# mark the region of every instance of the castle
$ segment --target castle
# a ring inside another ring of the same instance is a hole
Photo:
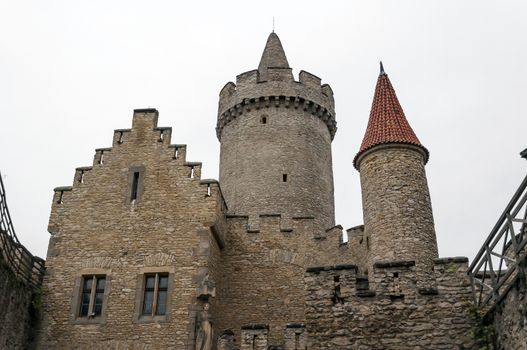
[[[216,132],[221,145],[219,181],[200,178],[202,163],[186,160],[187,145],[171,143],[172,128],[159,126],[157,109],[134,109],[131,129],[114,130],[112,147],[96,149],[92,166],[76,168],[72,186],[55,188],[48,230],[51,234],[43,283],[42,315],[36,346],[40,349],[220,349],[224,350],[303,349],[473,349],[476,343],[471,333],[473,322],[466,304],[473,299],[467,257],[439,258],[425,168],[429,154],[410,126],[382,65],[363,142],[352,163],[360,173],[365,224],[345,230],[335,222],[331,144],[337,130],[333,90],[316,76],[303,70],[295,81],[278,35],[270,33],[257,69],[240,74],[220,90]]]

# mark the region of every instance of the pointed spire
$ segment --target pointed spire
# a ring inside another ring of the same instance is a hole
[[[261,76],[266,77],[267,75],[267,68],[271,67],[274,68],[290,68],[284,51],[282,45],[278,36],[273,32],[269,36],[259,64],[258,70]]]
[[[426,164],[429,155],[428,150],[422,145],[409,124],[406,118],[403,110],[399,102],[393,87],[387,75],[381,61],[380,66],[380,73],[377,83],[367,128],[359,151],[353,161],[355,168],[358,166],[357,161],[362,154],[369,149],[381,144],[408,144],[418,146],[424,151]]]

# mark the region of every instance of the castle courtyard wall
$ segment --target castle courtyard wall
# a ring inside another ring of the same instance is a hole
[[[356,267],[352,265],[314,267],[308,268],[305,275],[306,285],[306,327],[308,335],[308,349],[355,349],[359,350],[386,349],[472,349],[474,345],[471,333],[472,325],[468,304],[472,297],[470,283],[466,272],[468,267],[466,258],[455,258],[451,259],[437,259],[434,266],[433,279],[435,283],[425,288],[418,288],[414,261],[394,261],[375,265],[372,277],[375,281],[376,290],[370,290],[357,280]]]
[[[7,264],[3,260],[1,252],[0,255],[0,349],[20,350],[27,349],[33,338],[33,327],[35,320],[36,310],[33,304],[33,290],[18,281]],[[38,304],[38,299],[34,301]]]
[[[288,332],[294,334],[299,329],[287,328],[291,324],[303,324],[305,320],[305,293],[304,272],[306,267],[315,264],[343,263],[352,259],[347,244],[340,245],[342,229],[337,227],[331,230],[321,232],[317,230],[313,218],[284,218],[278,215],[261,215],[254,228],[248,229],[249,218],[235,216],[227,217],[226,244],[221,253],[221,272],[222,276],[217,289],[217,299],[221,300],[216,318],[218,329],[232,331],[238,344],[245,341],[242,328],[247,332],[256,332],[252,327],[262,330],[259,326],[265,325],[266,339],[269,345],[282,346],[288,341]]]

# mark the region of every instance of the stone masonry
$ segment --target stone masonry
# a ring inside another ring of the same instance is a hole
[[[47,260],[47,271],[44,281],[44,309],[39,348],[50,349],[140,348],[193,349],[196,312],[201,309],[200,289],[205,279],[212,281],[216,278],[218,252],[223,242],[219,213],[224,205],[217,182],[200,180],[201,163],[186,162],[184,145],[170,145],[171,129],[157,127],[158,112],[152,109],[134,111],[132,129],[115,130],[112,148],[96,150],[93,166],[76,169],[72,187],[55,188],[49,227],[51,236]],[[140,311],[144,276],[149,273],[168,274],[167,312],[162,316],[142,316]],[[102,314],[98,317],[79,317],[79,295],[83,276],[94,276],[106,277]],[[130,197],[130,174],[137,171],[140,175],[138,195],[134,201]],[[218,304],[211,299],[211,313],[215,312]]]
[[[471,332],[476,325],[470,315],[471,287],[467,274],[468,258],[438,258],[433,216],[425,169],[429,154],[410,127],[386,73],[381,69],[368,126],[360,149],[352,164],[360,171],[365,223],[346,230],[335,223],[331,143],[336,133],[335,106],[332,88],[315,75],[301,70],[296,81],[277,34],[270,33],[258,69],[240,74],[220,91],[216,132],[221,144],[220,181],[201,179],[201,163],[186,160],[186,145],[171,143],[172,128],[158,126],[157,109],[134,109],[131,129],[115,129],[111,147],[96,149],[92,165],[75,169],[72,186],[54,188],[48,231],[50,236],[42,294],[42,316],[35,349],[174,349],[201,350],[412,349],[476,349]],[[515,330],[521,329],[524,314],[508,310],[513,319],[496,315],[497,326],[510,323]],[[509,299],[524,304],[525,290],[519,287]],[[13,328],[0,332],[0,341],[7,342]],[[24,347],[16,340],[6,348],[18,349]],[[22,296],[19,305],[26,307],[29,301]],[[517,337],[503,344],[519,344]],[[0,284],[6,280],[0,269]],[[2,287],[14,296],[13,289]]]

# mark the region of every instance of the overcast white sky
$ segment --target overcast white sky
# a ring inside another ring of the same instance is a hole
[[[0,1],[0,167],[6,188],[8,204],[19,239],[34,253],[45,258],[49,235],[46,230],[54,186],[71,185],[75,167],[91,165],[95,148],[110,146],[114,129],[130,127],[133,108],[156,107],[160,112],[159,125],[173,127],[173,143],[188,143],[188,160],[204,162],[203,178],[218,178],[219,144],[214,134],[219,90],[239,73],[256,68],[275,16],[276,28],[294,72],[304,69],[322,78],[335,91],[338,131],[333,146],[337,222],[347,228],[362,223],[359,175],[351,164],[366,127],[378,71],[378,61],[382,59],[411,126],[431,154],[427,169],[441,257],[463,255],[472,259],[527,171],[527,162],[517,154],[527,146],[525,104],[527,88],[527,1],[419,1],[184,1]]]

